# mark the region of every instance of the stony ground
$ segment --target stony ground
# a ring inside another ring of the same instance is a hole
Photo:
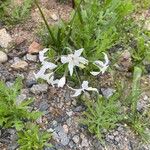
[[[45,83],[39,84],[35,81],[34,74],[38,69],[38,62],[39,62],[37,53],[42,47],[39,39],[36,35],[36,30],[38,26],[42,20],[38,11],[37,8],[33,8],[30,19],[26,20],[25,24],[18,25],[8,30],[0,22],[0,46],[4,48],[5,52],[0,51],[0,80],[4,80],[9,87],[14,83],[16,76],[22,76],[24,80],[24,85],[20,95],[18,96],[18,100],[21,101],[25,100],[28,98],[32,97],[36,100],[33,106],[33,109],[42,111],[45,115],[36,122],[41,125],[40,126],[53,134],[53,140],[51,141],[54,147],[52,148],[45,148],[45,150],[112,150],[150,150],[150,145],[145,145],[141,144],[139,138],[124,124],[118,124],[117,128],[109,133],[105,134],[106,147],[103,147],[99,141],[92,135],[88,132],[86,127],[80,124],[80,117],[85,108],[78,100],[70,97],[70,90],[66,87],[63,89],[57,89],[52,87]],[[41,4],[46,16],[49,23],[53,24],[58,22],[59,18],[68,19],[69,17],[69,13],[72,8],[68,5],[57,3],[53,0],[41,0]],[[13,129],[0,129],[0,149],[5,150],[15,150],[18,146],[16,140],[17,140],[16,131]],[[99,84],[103,95],[107,97],[113,93],[113,89],[108,83],[104,83],[106,77],[102,76]],[[150,104],[150,95],[149,91],[145,91],[141,96],[138,107],[139,110],[144,109]],[[143,87],[150,84],[150,75],[146,75],[148,76],[143,77]],[[13,48],[10,43],[13,43]]]

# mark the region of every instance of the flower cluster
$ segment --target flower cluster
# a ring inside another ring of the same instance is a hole
[[[64,86],[66,83],[66,77],[67,75],[65,71],[64,75],[59,79],[55,79],[54,77],[55,69],[57,69],[58,65],[48,61],[48,57],[44,55],[50,50],[47,48],[46,48],[39,52],[39,59],[42,65],[40,71],[35,74],[36,79],[40,79],[39,78],[47,81],[47,83],[52,85],[53,86],[57,85],[57,87],[64,87]],[[67,69],[69,72],[70,76],[72,76],[74,71],[75,67],[84,68],[88,65],[89,61],[83,57],[81,55],[84,49],[82,48],[83,49],[75,50],[75,52],[67,55],[63,55],[59,58],[62,65],[67,64]],[[99,70],[100,71],[95,71],[89,72],[94,76],[96,76],[100,74],[101,73],[103,74],[107,69],[109,65],[109,61],[108,56],[104,53],[103,52],[104,56],[105,62],[100,61],[98,60],[93,62],[93,63]],[[78,96],[82,94],[82,92],[89,91],[94,91],[98,92],[99,91],[95,88],[89,87],[88,85],[88,81],[83,81],[83,82],[80,89],[74,89],[70,87],[75,93],[71,96],[74,97]]]

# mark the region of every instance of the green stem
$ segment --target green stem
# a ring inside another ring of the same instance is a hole
[[[52,39],[55,44],[56,42],[56,40],[48,24],[48,22],[47,22],[43,12],[38,3],[37,0],[34,0],[34,1],[40,12],[44,22],[47,28]]]
[[[79,84],[81,84],[81,80],[75,67],[75,71],[77,78],[79,82]]]
[[[73,17],[70,22],[69,29],[70,29],[67,35],[66,36],[67,41],[68,40],[70,36],[72,31],[72,27],[75,19],[76,13],[77,15],[78,9],[79,9],[81,4],[83,1],[84,0],[81,0],[77,7],[76,8],[75,12],[73,16]]]

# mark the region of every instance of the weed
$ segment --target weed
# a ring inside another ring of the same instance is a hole
[[[0,16],[4,22],[8,25],[13,25],[19,23],[20,23],[26,19],[29,15],[33,2],[32,0],[24,0],[23,4],[21,5],[19,5],[13,4],[13,2],[9,0],[5,0],[0,7],[0,13],[1,11],[0,15],[1,14]]]
[[[104,129],[108,131],[116,127],[117,123],[123,119],[123,115],[120,114],[120,110],[116,100],[118,100],[119,96],[118,92],[111,97],[108,100],[103,98],[104,97],[99,97],[95,103],[92,102],[88,100],[85,101],[85,105],[87,106],[87,110],[84,113],[84,117],[86,118],[82,120],[82,123],[85,125],[87,125],[89,131],[93,134],[95,134],[102,142],[103,134]]]
[[[149,141],[149,137],[150,137],[149,133],[147,133],[146,129],[148,126],[148,122],[144,121],[146,120],[143,115],[139,113],[137,109],[137,105],[141,91],[140,93],[140,79],[142,74],[142,70],[138,67],[135,67],[134,70],[133,78],[132,89],[130,95],[132,96],[128,96],[128,100],[129,104],[128,106],[130,109],[127,114],[127,119],[126,121],[129,126],[139,135],[140,135],[145,142],[148,142]]]
[[[30,99],[22,102],[20,104],[17,100],[17,96],[19,95],[20,88],[21,90],[22,83],[20,78],[19,77],[16,81],[16,82],[12,87],[8,87],[2,82],[0,82],[0,126],[8,128],[15,127],[17,131],[18,130],[21,130],[24,126],[24,122],[26,122],[28,120],[34,120],[38,118],[41,114],[40,112],[30,111],[29,110],[29,104],[30,104],[34,101]]]
[[[18,132],[18,136],[19,140],[18,138],[19,149],[22,150],[42,150],[45,146],[50,147],[51,147],[51,144],[48,144],[47,141],[50,140],[51,136],[50,133],[40,131],[39,127],[37,125],[31,124],[29,124],[27,125],[25,130],[21,131]]]
[[[49,36],[50,38],[49,43],[49,47],[53,48],[54,50],[60,54],[64,54],[67,53],[65,49],[66,47],[70,47],[74,49],[84,48],[85,50],[84,56],[86,56],[92,59],[93,58],[100,58],[101,56],[101,52],[106,50],[110,48],[117,42],[118,38],[118,33],[119,25],[132,10],[132,4],[130,0],[126,0],[122,1],[118,0],[110,0],[106,2],[101,2],[98,0],[94,0],[91,2],[90,0],[86,1],[82,0],[80,1],[76,1],[76,7],[74,11],[70,21],[68,22],[60,21],[62,22],[58,25],[54,27],[49,27],[47,22],[40,9],[40,7],[36,1],[36,0],[35,1],[41,13],[46,25],[49,32]]]

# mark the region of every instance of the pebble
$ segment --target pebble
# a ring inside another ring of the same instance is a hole
[[[115,90],[111,88],[101,88],[101,91],[104,97],[108,99],[115,93]]]
[[[73,115],[73,111],[70,111],[68,112],[65,113],[70,117]]]
[[[28,53],[31,54],[35,54],[40,53],[38,52],[42,50],[42,46],[38,43],[34,41],[35,42],[31,42],[33,43],[29,46]]]
[[[59,126],[55,128],[55,130],[58,134],[58,137],[62,145],[64,146],[68,145],[68,144],[70,140],[68,136],[65,132],[63,127],[60,125]]]
[[[58,16],[54,13],[49,16],[55,21],[59,20],[58,19]]]
[[[25,94],[22,94],[18,95],[18,96],[16,100],[16,102],[18,105],[22,102],[27,99],[27,95]]]
[[[89,147],[89,144],[87,139],[85,137],[83,140],[82,138],[81,146],[84,147]]]
[[[64,132],[67,133],[68,133],[69,130],[67,125],[63,125]]]
[[[7,62],[8,59],[7,54],[2,51],[0,51],[0,63],[4,63]]]
[[[150,31],[150,20],[147,20],[145,23],[145,24],[144,28],[149,31]]]
[[[11,37],[7,32],[5,28],[1,28],[3,29],[0,29],[0,46],[3,48],[7,48],[12,41],[12,38]]]
[[[27,54],[26,57],[27,60],[32,62],[36,62],[37,60],[37,55],[35,55]]]
[[[36,84],[36,81],[34,71],[30,71],[28,75],[27,74],[26,85],[29,89],[30,88],[35,84]]]
[[[80,138],[78,135],[74,135],[76,136],[73,136],[72,141],[73,139],[74,143],[78,144],[77,143],[79,142]]]
[[[30,90],[33,94],[40,94],[42,92],[47,92],[48,88],[48,84],[36,84],[38,85],[33,85]]]
[[[46,101],[42,101],[39,106],[39,110],[43,112],[43,111],[47,111],[47,110],[49,106],[47,102]]]
[[[11,65],[12,68],[18,70],[23,70],[27,69],[28,65],[29,64],[25,61],[20,60],[16,62]]]

